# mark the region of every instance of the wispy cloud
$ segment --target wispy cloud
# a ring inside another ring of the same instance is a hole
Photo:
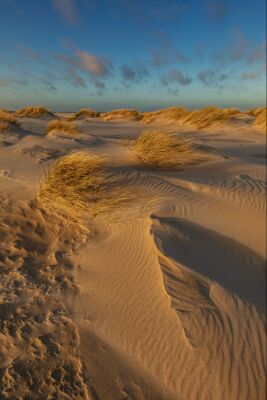
[[[71,83],[74,87],[79,88],[86,88],[88,83],[88,79],[94,86],[101,91],[106,89],[106,84],[102,81],[106,79],[112,74],[113,67],[112,63],[110,59],[106,57],[101,57],[88,52],[83,51],[78,49],[74,49],[73,48],[74,52],[72,56],[60,55],[56,56],[57,61],[63,61],[65,68],[67,76],[66,77],[67,81]]]
[[[121,69],[123,80],[126,81],[134,83],[139,83],[149,76],[149,74],[146,68],[142,66],[129,67],[131,66],[124,64]]]
[[[54,8],[62,18],[63,18],[68,22],[72,24],[76,23],[78,19],[78,16],[74,1],[72,0],[52,0],[52,4]]]
[[[77,50],[76,53],[76,58],[75,62],[77,66],[78,67],[82,70],[83,70],[89,73],[93,76],[103,77],[107,77],[111,73],[112,65],[111,61],[108,58],[100,57],[84,51]]]
[[[161,81],[164,86],[168,86],[171,83],[176,83],[182,86],[187,86],[191,84],[192,80],[192,79],[184,75],[184,73],[180,70],[178,70],[174,68],[174,69],[169,70],[163,77],[162,75]]]
[[[67,75],[67,79],[74,87],[79,88],[77,87],[85,88],[87,87],[86,83],[83,77],[80,76],[77,72],[75,68],[71,65],[67,65],[66,69]]]
[[[200,71],[197,75],[197,79],[203,83],[206,87],[216,87],[222,89],[222,82],[230,78],[229,77],[227,74],[223,73],[219,73],[215,70],[207,69]]]

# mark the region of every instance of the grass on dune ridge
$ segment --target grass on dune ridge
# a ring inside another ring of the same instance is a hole
[[[55,114],[51,112],[51,111],[44,107],[40,106],[30,106],[26,107],[16,111],[16,115],[19,117],[37,117],[45,115],[53,116]]]
[[[138,110],[132,109],[116,109],[109,112],[105,112],[100,114],[101,118],[107,121],[113,120],[116,119],[129,119],[133,121],[138,121],[142,119],[142,115],[141,114]]]
[[[113,173],[109,168],[107,159],[104,156],[92,154],[87,151],[79,151],[63,157],[56,161],[54,165],[47,171],[44,179],[41,183],[38,197],[43,201],[62,206],[66,208],[75,214],[87,211],[93,219],[97,215],[102,214],[122,204],[128,197],[127,193],[120,185],[120,178]]]
[[[190,111],[184,108],[173,107],[143,114],[142,122],[145,124],[148,124],[157,120],[158,119],[162,119],[173,122],[177,122],[182,125],[195,129],[203,129],[220,124],[225,124],[229,122],[231,117],[240,113],[238,109],[231,108],[225,109],[220,109],[216,107],[212,106],[197,110]]]
[[[4,111],[0,110],[0,131],[3,132],[7,132],[11,130],[13,126],[19,127],[20,125],[20,124],[17,119],[13,114],[6,111]]]
[[[96,118],[100,116],[100,112],[98,112],[92,109],[87,108],[83,108],[81,109],[73,115],[67,119],[71,121],[79,118]]]
[[[265,132],[266,132],[267,128],[267,109],[263,107],[259,108],[258,108],[250,110],[248,113],[249,114],[255,117],[254,121],[253,122],[253,126]]]
[[[147,124],[153,122],[158,118],[162,118],[174,121],[180,120],[183,116],[184,117],[190,113],[190,111],[184,108],[176,107],[169,107],[171,108],[162,109],[150,112],[144,112],[142,115],[142,123]]]
[[[47,125],[47,131],[49,136],[53,136],[59,133],[59,134],[63,134],[72,135],[74,136],[80,133],[77,128],[76,125],[69,121],[57,119],[53,120],[51,120]]]
[[[132,143],[131,148],[136,154],[143,164],[163,168],[169,168],[189,163],[197,156],[197,153],[193,151],[190,141],[186,139],[177,137],[174,133],[170,133],[159,130],[146,130]]]

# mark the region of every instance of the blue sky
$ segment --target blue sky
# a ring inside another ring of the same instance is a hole
[[[101,111],[121,107],[136,108],[147,110],[175,105],[193,108],[214,105],[225,107],[232,106],[243,109],[266,104],[266,51],[265,0],[164,0],[22,0],[0,0],[0,106],[13,109],[32,104],[40,104],[59,111],[73,111],[83,107],[91,107]]]

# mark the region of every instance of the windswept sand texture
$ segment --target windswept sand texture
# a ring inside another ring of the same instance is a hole
[[[266,276],[266,200],[266,137],[255,123],[258,113],[223,112],[211,111],[221,123],[206,127],[207,120],[185,111],[172,110],[167,115],[190,117],[201,122],[201,130],[192,125],[179,127],[174,119],[165,120],[160,113],[149,115],[149,126],[144,126],[143,121],[136,121],[132,111],[123,121],[79,118],[75,119],[75,127],[82,135],[47,135],[48,118],[16,116],[19,125],[7,120],[9,130],[0,131],[0,234],[1,242],[0,265],[0,399],[6,399],[169,400],[265,400],[266,342],[265,280]],[[147,129],[170,133],[190,141],[190,151],[202,156],[187,165],[147,163],[137,156],[134,145],[138,136]],[[100,199],[108,201],[109,207],[99,214],[92,211]],[[122,188],[124,200],[118,207],[119,194]],[[57,117],[62,120],[66,115],[58,113]],[[95,193],[88,190],[93,182]]]

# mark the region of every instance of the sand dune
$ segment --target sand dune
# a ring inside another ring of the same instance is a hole
[[[122,120],[126,119],[128,120],[137,121],[142,119],[142,117],[138,110],[123,109],[119,109],[117,110],[113,110],[109,112],[105,112],[100,115],[102,119],[106,121],[115,120]]]
[[[164,111],[149,114],[138,122],[132,112],[119,123],[117,111],[110,120],[77,118],[75,124],[81,135],[47,135],[47,118],[15,116],[19,126],[11,123],[9,132],[1,132],[0,161],[0,227],[1,243],[0,266],[2,273],[0,284],[0,397],[4,399],[69,399],[116,400],[123,399],[146,400],[263,400],[265,396],[266,348],[266,264],[266,164],[266,137],[253,125],[260,112],[240,113],[233,110],[223,112],[212,109],[207,117],[181,109],[169,109],[163,117]],[[201,158],[166,169],[159,163],[143,163],[133,150],[133,145],[145,128],[143,123],[145,119],[154,128],[169,132],[180,140],[189,140],[193,150],[202,154]],[[77,161],[77,154],[89,154],[101,162],[101,169],[96,170],[73,163],[66,169],[69,161]],[[100,199],[111,200],[107,194],[114,196],[104,212],[92,213]],[[180,129],[176,120],[180,114],[192,121]],[[40,194],[40,182],[45,182],[45,192],[53,201],[44,201]],[[120,189],[127,194],[122,204],[117,207]],[[88,192],[92,179],[95,192]],[[210,126],[215,114],[218,121]],[[65,115],[56,114],[62,122]],[[54,196],[48,191],[49,184]]]
[[[16,111],[16,116],[21,117],[36,117],[40,118],[41,117],[46,118],[50,118],[54,116],[54,112],[53,114],[51,111],[44,107],[40,106],[30,106],[23,108]]]
[[[155,122],[172,124],[177,123],[180,127],[190,128],[199,130],[217,128],[224,128],[228,129],[231,127],[246,126],[258,128],[261,131],[266,132],[266,109],[262,108],[254,109],[244,113],[237,109],[233,108],[220,109],[216,107],[209,107],[197,110],[190,111],[184,108],[173,107],[164,109],[152,112],[146,112],[142,114],[142,121],[144,124],[157,123]]]

